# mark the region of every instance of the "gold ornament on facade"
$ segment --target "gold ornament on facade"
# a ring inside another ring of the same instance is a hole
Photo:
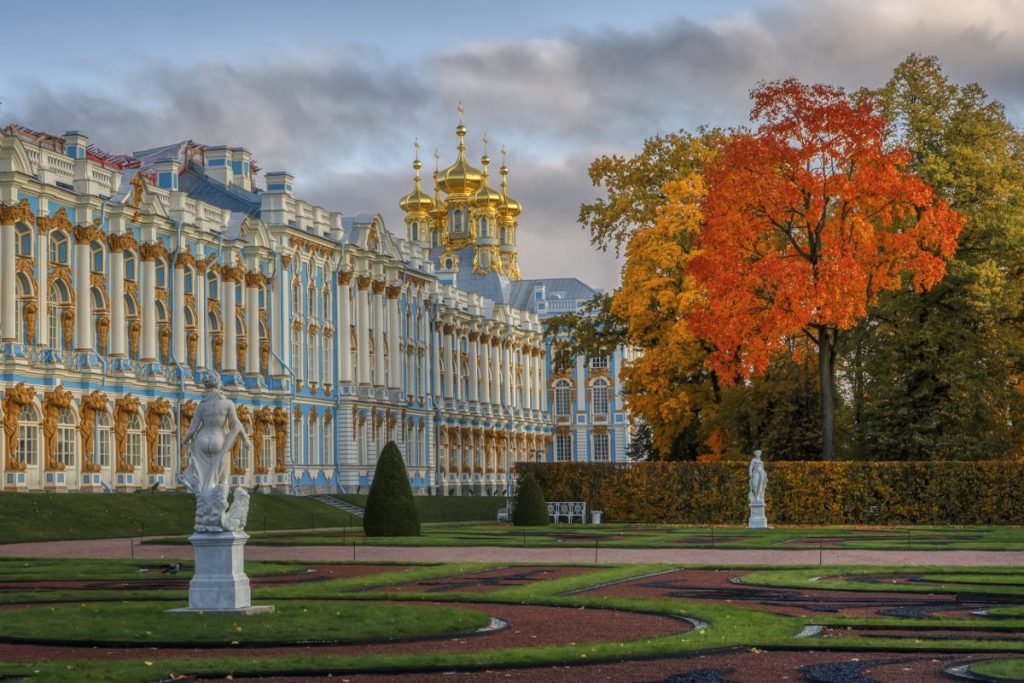
[[[102,230],[93,225],[80,225],[73,228],[74,239],[76,244],[89,244],[94,241],[98,241],[104,243],[106,242],[105,235]]]
[[[372,289],[375,294],[381,294],[385,291],[386,287],[386,283],[382,281],[376,281],[376,280],[372,282]]]
[[[170,348],[171,330],[169,325],[165,324],[160,326],[158,335],[160,352],[162,361],[166,363],[170,362]]]
[[[156,475],[164,472],[165,468],[158,463],[158,440],[161,418],[172,416],[172,409],[168,400],[161,397],[148,403],[145,414],[145,434],[147,442],[147,471]]]
[[[138,283],[134,280],[132,280],[125,278],[123,284],[125,294],[131,295],[133,297],[137,297],[138,291]]]
[[[289,266],[291,262],[292,258],[290,255],[283,255],[282,258],[282,265],[284,269],[288,269]]]
[[[245,338],[240,338],[237,344],[237,365],[240,372],[245,373],[246,369],[246,361],[247,357],[248,343]]]
[[[3,425],[6,449],[6,470],[11,471],[22,471],[26,470],[26,464],[16,459],[21,409],[25,406],[31,404],[35,397],[35,389],[22,382],[18,384],[5,390],[3,398]]]
[[[197,331],[194,329],[190,329],[186,339],[186,365],[191,365],[198,362],[197,355],[197,348],[199,336]]]
[[[35,270],[35,261],[33,257],[24,255],[16,255],[16,272],[24,273],[29,276],[31,282],[34,278]]]
[[[226,265],[221,266],[221,276],[224,282],[240,282],[244,274],[244,267],[237,265],[234,266]]]
[[[155,300],[167,305],[169,301],[169,292],[167,288],[159,286],[155,288]]]
[[[43,436],[45,462],[44,466],[47,471],[61,471],[65,469],[65,464],[57,460],[56,451],[58,432],[58,418],[61,411],[70,408],[73,402],[73,396],[63,386],[57,385],[53,390],[44,394],[42,402],[42,420],[41,429]]]
[[[22,199],[15,205],[0,204],[0,224],[5,225],[10,225],[18,223],[31,226],[35,221],[35,216],[32,211],[29,203],[27,199]]]
[[[27,338],[30,344],[34,344],[36,337],[36,329],[38,309],[37,305],[33,300],[29,299],[25,303],[22,308],[22,313],[24,321]]]
[[[174,266],[176,268],[195,267],[196,263],[196,259],[190,251],[190,247],[186,246],[185,250],[178,252],[175,257]]]
[[[273,423],[273,415],[272,410],[268,407],[264,407],[257,410],[253,411],[253,436],[252,440],[253,448],[253,456],[254,472],[257,474],[267,474],[269,470],[264,463],[264,433],[267,426]]]
[[[338,271],[338,285],[349,285],[351,282],[354,274],[350,271]]]
[[[286,471],[285,457],[287,440],[289,418],[287,412],[282,408],[279,407],[274,409],[273,416],[273,421],[275,433],[276,447],[276,453],[275,472],[282,473]]]
[[[372,278],[368,276],[364,275],[356,276],[356,281],[358,289],[365,290],[369,288],[373,282]]]
[[[130,321],[128,334],[129,338],[129,353],[131,358],[137,358],[139,353],[139,343],[141,331],[141,325],[137,317]]]
[[[150,261],[154,261],[159,258],[164,259],[168,258],[168,253],[162,242],[156,242],[144,243],[138,246],[141,260],[145,262]]]
[[[114,428],[116,455],[116,473],[129,473],[134,472],[134,466],[127,461],[127,434],[129,422],[132,416],[140,414],[140,403],[139,399],[130,394],[128,394],[115,400],[114,407]]]
[[[122,253],[126,251],[134,251],[138,249],[138,244],[134,237],[131,233],[126,232],[118,235],[108,235],[108,242],[110,251],[114,253]]]
[[[64,348],[71,349],[73,342],[73,327],[75,318],[75,314],[73,309],[69,307],[63,310],[61,318],[63,333]]]
[[[179,411],[179,443],[181,443],[181,439],[190,427],[197,406],[197,402],[193,400],[188,400],[180,404]],[[188,449],[182,442],[180,452],[180,468],[183,472],[188,466]]]
[[[100,412],[108,412],[108,400],[106,395],[97,389],[89,394],[83,395],[80,404],[80,419],[79,430],[81,439],[82,473],[93,473],[101,471],[102,467],[94,462],[93,455],[94,441],[93,436],[95,428],[96,415]]]
[[[37,229],[40,235],[44,235],[54,229],[58,229],[70,233],[74,227],[70,220],[68,219],[66,209],[60,208],[52,217],[40,216],[37,221]]]
[[[233,475],[244,475],[247,470],[241,463],[241,453],[242,441],[241,434],[239,434],[232,445],[230,451],[230,473]],[[250,422],[250,412],[248,407],[240,404],[236,409],[236,413],[239,420],[243,425]]]
[[[264,340],[260,345],[259,355],[260,357],[260,368],[262,374],[267,374],[269,369],[269,364],[270,344]]]
[[[131,181],[131,184],[133,188],[131,196],[127,203],[134,210],[130,219],[133,222],[137,222],[141,216],[141,212],[140,208],[146,192],[146,186],[141,170],[135,174]]]
[[[386,287],[386,295],[388,299],[397,299],[400,295],[401,291],[401,287],[397,285],[390,285]]]
[[[257,271],[253,272],[245,272],[245,281],[246,287],[257,288],[264,286],[267,282],[267,278],[261,271]]]
[[[98,316],[96,323],[96,327],[98,338],[98,352],[104,354],[106,349],[109,335],[110,321],[109,317],[105,313]]]

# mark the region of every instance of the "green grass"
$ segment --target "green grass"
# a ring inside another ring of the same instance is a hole
[[[743,576],[744,583],[762,586],[807,589],[880,592],[885,591],[935,593],[972,593],[1024,595],[1024,570],[1013,567],[979,567],[967,572],[964,567],[894,567],[831,566],[827,567],[773,569],[748,573]],[[894,578],[885,580],[892,575],[905,575],[927,579],[920,583],[905,583]],[[872,578],[883,580],[868,580]]]
[[[1008,658],[1006,659],[996,659],[979,662],[971,665],[968,669],[973,673],[980,674],[1001,680],[1012,681],[1024,681],[1024,658]]]
[[[61,580],[66,581],[107,580],[111,581],[154,580],[168,580],[175,578],[161,572],[166,563],[158,560],[100,559],[84,559],[0,558],[0,582],[31,582]],[[246,561],[246,573],[252,577],[299,573],[305,572],[305,563],[293,563]],[[191,578],[192,563],[186,562],[176,578],[183,579]]]
[[[158,645],[192,645],[223,646],[237,644],[267,644],[283,642],[328,641],[351,642],[431,636],[475,630],[488,625],[490,618],[482,612],[462,608],[419,605],[374,604],[317,600],[306,603],[286,602],[276,605],[273,613],[248,616],[205,614],[165,614],[165,610],[182,606],[176,602],[126,602],[107,604],[65,604],[0,610],[0,639],[16,638],[34,641]]]
[[[507,501],[505,497],[471,496],[414,496],[414,500],[421,523],[484,521],[494,521],[499,508],[504,507]],[[335,497],[363,508],[366,507],[367,495],[351,494],[342,494]]]
[[[92,494],[14,493],[0,493],[0,543],[76,539],[84,539],[190,533],[194,522],[195,497],[186,493],[134,493]],[[248,527],[250,532],[267,529],[309,529],[313,527],[335,527],[361,525],[357,518],[306,497],[279,495],[252,495]]]
[[[1019,617],[1024,618],[1024,606],[1015,606],[1013,607],[996,607],[987,609],[988,614],[992,616],[1003,617]]]

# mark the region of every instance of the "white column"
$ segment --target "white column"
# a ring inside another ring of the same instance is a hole
[[[371,284],[371,279],[366,276],[360,276],[357,280],[357,310],[358,318],[356,322],[357,332],[357,345],[358,361],[357,376],[360,385],[369,385],[371,374],[370,362],[369,319],[369,291]],[[382,349],[378,349],[378,353],[382,353]]]
[[[185,274],[184,263],[176,259],[173,271],[173,291],[172,330],[172,349],[175,362],[183,367],[187,365],[185,331],[185,309],[184,292]]]
[[[489,352],[491,369],[490,398],[492,404],[496,406],[500,404],[500,376],[499,359],[500,341],[492,336],[491,346]]]
[[[504,367],[504,402],[506,406],[512,408],[516,407],[513,398],[512,386],[513,370],[513,356],[511,346],[512,342],[511,339],[507,339],[503,347]]]
[[[39,229],[38,234],[38,247],[36,256],[37,266],[37,323],[36,338],[39,346],[46,348],[50,346],[49,334],[48,289],[48,248],[49,238],[48,229]],[[40,208],[40,214],[44,212],[41,201]]]
[[[110,307],[111,319],[110,324],[109,347],[111,357],[123,358],[126,354],[128,333],[126,326],[124,302],[124,253],[120,241],[113,237],[109,240],[111,245],[110,256],[110,271],[109,275],[110,287]],[[43,329],[49,326],[43,323]],[[40,318],[45,323],[47,318]]]
[[[528,344],[523,347],[523,387],[524,409],[529,410],[534,410],[533,381],[533,373],[534,359],[532,346]]]
[[[140,292],[142,315],[141,325],[142,345],[140,360],[144,362],[155,362],[157,355],[157,340],[155,294],[155,255],[145,248],[153,245],[143,245],[140,278]]]
[[[454,372],[452,360],[452,337],[453,327],[448,324],[444,324],[442,331],[442,360],[446,370],[443,391],[444,398],[450,400],[454,397],[453,382]]]
[[[261,375],[260,359],[259,308],[259,287],[263,280],[263,275],[258,272],[245,274],[245,309],[248,343],[246,355],[246,370],[249,375]]]
[[[290,340],[290,321],[288,312],[289,300],[289,293],[287,269],[282,258],[282,262],[278,265],[275,278],[272,284],[273,297],[268,306],[268,317],[271,339],[271,356],[268,362],[268,374],[278,376],[284,372],[280,365],[278,358],[285,359],[287,346]]]
[[[374,281],[372,298],[375,354],[374,359],[374,386],[385,387],[385,373],[384,350],[385,346],[384,335],[385,320],[383,299],[385,286],[383,282]]]
[[[576,356],[576,371],[575,376],[577,393],[576,402],[576,411],[584,411],[586,406],[585,397],[585,382],[584,359],[582,355]]]
[[[441,342],[442,324],[439,320],[432,325],[431,340],[430,359],[433,375],[433,385],[430,393],[432,397],[440,397],[444,395],[443,387],[441,385],[440,374],[443,351]]]
[[[16,241],[15,226],[14,221],[0,225],[0,262],[2,273],[0,280],[0,327],[2,327],[2,341],[7,342],[16,342]],[[45,320],[40,323],[46,325]]]
[[[222,267],[221,307],[223,326],[223,341],[221,374],[237,374],[237,344],[235,292],[236,288],[239,268],[229,267]]]
[[[85,235],[80,242],[76,234],[75,245],[75,286],[76,300],[75,310],[74,347],[76,351],[85,352],[93,352],[95,341],[93,335],[93,325],[91,305],[90,278],[91,271],[90,262],[91,251],[89,241]],[[83,228],[76,228],[76,232]]]
[[[479,378],[477,364],[478,359],[479,339],[478,333],[474,331],[470,333],[468,342],[469,346],[469,395],[467,399],[471,402],[477,402],[479,399],[477,386]]]
[[[339,357],[337,365],[340,373],[339,383],[353,383],[353,376],[351,358],[351,309],[350,294],[352,273],[348,272],[339,272],[339,285],[337,290],[336,305],[338,312],[338,324],[336,332],[338,339],[338,351]]]
[[[196,270],[195,282],[196,296],[196,330],[198,337],[198,342],[196,346],[196,353],[195,366],[198,371],[207,368],[207,326],[209,305],[208,300],[208,287],[205,263],[201,262]]]
[[[538,394],[540,410],[546,413],[548,409],[548,392],[547,387],[548,383],[547,376],[547,355],[546,348],[544,348],[541,355],[538,356]]]
[[[490,336],[485,334],[481,334],[480,345],[478,351],[480,359],[480,371],[482,375],[481,391],[479,397],[479,401],[486,404],[491,402],[491,380],[490,345]]]
[[[399,297],[401,289],[399,286],[388,286],[386,291],[387,297],[388,320],[390,347],[390,384],[389,388],[398,390],[402,388],[401,362],[404,355],[403,346],[403,340],[401,335],[399,309]]]

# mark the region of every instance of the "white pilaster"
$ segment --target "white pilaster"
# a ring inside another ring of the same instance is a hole
[[[453,352],[452,345],[452,333],[453,329],[451,325],[445,324],[442,330],[442,360],[446,370],[443,391],[443,395],[445,399],[450,400],[454,398],[454,372],[452,356]]]
[[[201,263],[201,268],[197,268],[195,283],[196,290],[197,312],[196,330],[198,337],[195,366],[198,370],[205,369],[207,365],[207,325],[209,304],[208,299],[208,284],[205,265]]]
[[[223,341],[221,374],[237,374],[237,342],[235,293],[237,284],[234,276],[224,271],[235,270],[230,268],[221,268],[224,274],[221,292],[221,309],[223,324]]]
[[[15,223],[0,225],[0,260],[2,275],[0,279],[0,322],[2,341],[7,342],[16,342],[16,244]]]
[[[174,361],[181,366],[187,366],[185,331],[185,302],[184,298],[185,270],[183,262],[176,262],[173,271],[173,299],[172,322],[172,349]]]
[[[156,264],[152,257],[147,259],[144,254],[140,271],[140,291],[142,313],[141,328],[142,341],[141,362],[156,362],[157,352],[157,334],[155,297],[156,277]]]
[[[504,370],[504,395],[503,400],[505,407],[510,408],[516,407],[513,398],[512,386],[513,372],[512,362],[513,356],[511,348],[511,339],[506,339],[503,348]]]
[[[48,289],[48,279],[49,267],[48,263],[49,247],[49,230],[38,230],[38,245],[36,255],[37,269],[37,327],[36,334],[37,344],[41,347],[46,348],[50,346],[49,334]],[[42,200],[40,200],[40,213],[43,213]]]
[[[336,299],[336,306],[338,310],[338,328],[336,332],[338,339],[338,352],[339,356],[337,366],[340,372],[339,384],[352,384],[353,378],[351,355],[351,305],[350,298],[352,273],[343,271],[339,275],[339,282]]]
[[[471,332],[469,336],[469,358],[468,362],[469,366],[469,392],[468,401],[476,403],[479,399],[477,386],[479,377],[477,364],[478,360],[479,340],[479,335],[475,332]]]
[[[369,291],[371,284],[371,279],[366,276],[360,276],[357,280],[357,319],[356,323],[357,333],[357,348],[358,360],[357,375],[359,384],[368,386],[371,382],[369,322]],[[378,353],[382,353],[382,349],[378,349]]]
[[[388,332],[390,343],[390,368],[389,372],[390,378],[390,389],[400,390],[402,386],[401,362],[404,355],[403,347],[404,347],[400,326],[399,307],[399,296],[401,290],[399,286],[388,286],[386,291],[387,297],[388,321]]]
[[[245,309],[247,334],[249,343],[246,352],[246,370],[248,375],[260,375],[262,371],[260,365],[259,304],[259,287],[263,279],[261,272],[246,273],[245,280]]]
[[[90,263],[91,249],[88,241],[80,242],[76,240],[75,249],[75,273],[74,278],[76,294],[74,340],[75,351],[85,352],[93,351],[95,342],[93,335],[93,327],[90,285],[90,276],[91,272]]]
[[[122,358],[126,355],[128,334],[126,326],[124,300],[124,254],[122,250],[115,248],[111,248],[109,261],[110,267],[109,278],[111,323],[109,339],[110,357]],[[43,323],[42,328],[46,328],[49,326]],[[48,318],[40,318],[45,322]]]
[[[385,286],[383,282],[375,281],[373,287],[372,305],[373,309],[373,323],[375,354],[374,359],[374,387],[386,387],[385,380],[386,369],[384,355],[385,344],[384,333],[385,322],[383,298]]]

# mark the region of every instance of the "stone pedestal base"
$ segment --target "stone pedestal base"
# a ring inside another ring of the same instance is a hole
[[[765,503],[750,503],[750,514],[748,524],[748,528],[760,528],[758,529],[768,528],[768,523],[764,511],[765,507]]]
[[[243,532],[231,532],[209,533],[196,532],[190,538],[195,554],[195,571],[189,587],[189,608],[175,611],[229,611],[233,613],[251,614],[260,611],[271,611],[273,607],[253,608],[251,604],[249,580],[244,571],[244,546],[249,536]]]

